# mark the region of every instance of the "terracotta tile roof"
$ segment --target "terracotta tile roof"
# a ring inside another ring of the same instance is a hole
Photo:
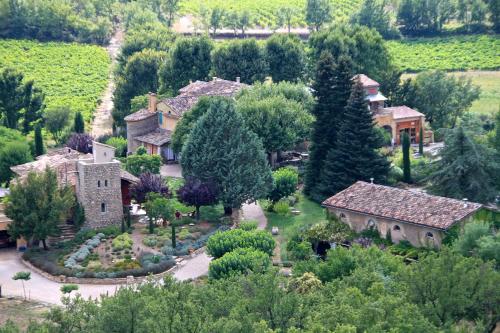
[[[425,115],[421,113],[406,106],[396,106],[394,107],[389,107],[382,109],[387,112],[391,112],[393,115],[393,119],[401,119],[410,118],[421,117]]]
[[[158,128],[153,131],[141,136],[135,137],[134,139],[145,143],[152,144],[157,146],[161,146],[169,142],[170,142],[172,132],[168,130],[160,128]]]
[[[348,188],[325,200],[322,204],[327,207],[337,208],[400,221],[445,230],[452,226],[455,223],[465,218],[482,207],[480,204],[442,197],[430,195],[423,193],[406,190],[359,181]]]
[[[351,78],[355,81],[360,81],[363,87],[379,87],[380,85],[379,83],[365,75],[366,74],[358,74]]]
[[[147,109],[140,109],[140,110],[136,112],[126,116],[124,119],[126,121],[138,121],[143,120],[156,115],[156,112],[151,112]]]

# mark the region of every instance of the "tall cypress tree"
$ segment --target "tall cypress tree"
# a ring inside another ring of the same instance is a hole
[[[233,208],[238,208],[245,202],[265,197],[271,189],[273,182],[271,172],[263,146],[262,141],[251,131],[247,128],[241,115],[235,111],[234,102],[228,99],[218,99],[212,101],[208,111],[196,123],[183,147],[181,163],[184,177],[195,177],[204,182],[211,182],[215,184],[219,193],[219,197],[225,208],[225,213],[230,213]]]
[[[78,111],[75,115],[74,122],[74,132],[77,133],[84,133],[84,122],[82,114]]]
[[[323,52],[317,65],[316,77],[313,87],[317,101],[313,113],[316,119],[313,127],[309,160],[307,167],[305,182],[305,193],[309,195],[316,200],[322,199],[318,189],[320,182],[319,176],[323,167],[328,151],[335,147],[343,116],[344,111],[351,92],[353,71],[350,58],[343,56],[338,59],[337,65],[332,55],[328,52]]]
[[[41,127],[38,123],[35,128],[34,139],[35,156],[39,156],[43,154],[44,154],[44,147],[42,134],[41,129]]]
[[[420,127],[419,136],[419,153],[422,157],[424,153],[423,145],[424,139],[424,137],[423,126]]]
[[[389,167],[389,161],[378,152],[380,144],[374,129],[374,122],[366,101],[364,90],[361,84],[357,83],[353,87],[347,106],[343,115],[344,119],[338,135],[336,146],[328,152],[324,167],[321,174],[321,183],[320,192],[324,198],[332,195],[346,188],[359,180],[370,181],[371,177],[378,183],[385,183]]]
[[[403,164],[403,176],[404,182],[409,183],[411,182],[411,174],[410,153],[410,139],[408,133],[404,132],[402,136],[402,142]]]

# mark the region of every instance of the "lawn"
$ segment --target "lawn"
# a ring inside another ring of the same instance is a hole
[[[26,78],[35,80],[36,85],[42,89],[46,96],[45,102],[48,107],[67,105],[74,111],[81,111],[88,122],[91,118],[92,114],[107,85],[111,61],[105,49],[99,46],[82,44],[53,42],[45,43],[27,40],[0,40],[0,70],[4,67],[13,67],[23,72]]]
[[[276,15],[281,8],[286,7],[290,7],[296,10],[293,21],[293,26],[305,26],[304,16],[304,12],[307,0],[275,0],[271,1],[263,0],[213,0],[209,1],[197,0],[181,0],[181,13],[198,16],[202,5],[211,8],[219,7],[227,11],[235,11],[240,13],[247,10],[251,16],[252,25],[264,27],[271,27],[275,25],[277,20]],[[332,0],[333,16],[336,20],[345,18],[349,16],[358,9],[362,1],[360,0]]]
[[[471,79],[474,84],[478,85],[481,89],[481,94],[479,99],[472,104],[470,111],[475,113],[492,115],[500,109],[500,71],[469,71],[467,72],[453,72],[449,74],[458,76],[462,75]],[[415,74],[407,74],[402,77],[404,78],[413,77]]]
[[[408,39],[401,41],[388,41],[387,45],[397,65],[406,72],[417,72],[430,69],[438,69],[450,71],[481,70],[495,70],[500,69],[500,37],[493,35],[473,35],[471,36],[457,36],[441,38],[426,38]]]
[[[299,201],[294,207],[301,212],[299,215],[293,215],[285,216],[279,215],[273,212],[265,212],[268,222],[267,229],[270,230],[276,225],[279,229],[279,235],[274,237],[277,243],[278,242],[281,255],[281,260],[285,261],[289,260],[286,249],[286,245],[289,239],[298,232],[303,227],[309,226],[321,222],[327,222],[324,209],[317,203],[310,200],[301,194]]]

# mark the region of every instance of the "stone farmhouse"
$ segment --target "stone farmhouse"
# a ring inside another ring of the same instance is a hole
[[[353,79],[360,82],[364,88],[370,111],[371,111],[377,124],[388,131],[391,135],[393,144],[401,145],[401,137],[404,131],[409,134],[411,143],[416,144],[420,142],[420,129],[424,127],[424,145],[433,142],[433,133],[429,130],[425,130],[425,115],[406,106],[385,107],[386,97],[379,92],[380,84],[374,80],[363,74],[358,74]]]
[[[60,184],[70,186],[74,189],[77,199],[84,209],[85,213],[85,226],[96,228],[114,224],[117,225],[121,224],[123,217],[123,205],[130,205],[129,186],[139,179],[121,168],[121,163],[115,159],[115,148],[98,142],[93,142],[93,154],[83,154],[69,148],[60,148],[38,157],[35,161],[10,168],[17,176],[20,181],[27,176],[29,172],[42,172],[48,167],[55,171]]]
[[[430,195],[424,193],[406,190],[359,181],[348,188],[325,200],[322,204],[329,212],[334,214],[356,232],[360,232],[366,229],[376,228],[384,239],[390,234],[392,241],[396,243],[405,240],[418,247],[425,246],[440,247],[447,230],[456,225],[462,226],[466,222],[470,221],[476,212],[481,209],[482,204]]]
[[[246,85],[241,83],[239,77],[234,81],[225,80],[214,77],[211,81],[207,82],[203,81],[196,81],[179,90],[179,95],[173,98],[169,98],[159,101],[154,93],[149,93],[148,107],[140,110],[125,117],[127,129],[128,153],[133,153],[140,146],[144,146],[149,154],[158,154],[162,156],[164,160],[169,161],[176,160],[177,158],[170,147],[171,136],[179,119],[197,103],[200,97],[205,96],[220,96],[233,97]]]

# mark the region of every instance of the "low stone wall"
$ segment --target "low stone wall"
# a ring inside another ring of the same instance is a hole
[[[161,273],[151,275],[135,277],[133,276],[129,276],[125,278],[88,278],[68,277],[63,275],[55,276],[48,273],[36,267],[29,262],[21,258],[22,263],[31,270],[54,282],[64,284],[82,284],[105,285],[124,285],[137,283],[141,283],[149,279],[158,280],[162,279],[165,275],[174,273],[174,272],[182,267],[181,263],[187,259],[192,258],[204,252],[206,247],[202,247],[191,254],[191,255],[183,257],[175,266]]]

